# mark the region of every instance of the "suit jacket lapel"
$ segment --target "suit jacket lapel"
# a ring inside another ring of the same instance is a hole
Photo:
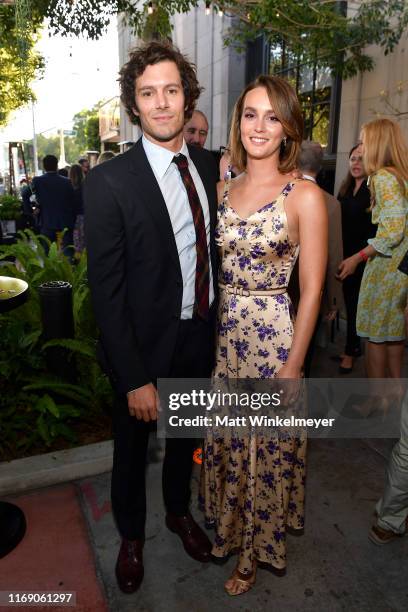
[[[146,208],[154,219],[162,238],[164,246],[168,251],[181,276],[181,270],[177,247],[171,222],[167,207],[158,183],[151,167],[149,163],[142,144],[142,138],[134,145],[130,159],[129,169],[132,173],[137,175],[137,196],[144,200]]]

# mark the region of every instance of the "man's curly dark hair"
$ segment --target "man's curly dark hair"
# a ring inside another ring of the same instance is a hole
[[[185,99],[185,121],[190,119],[194,110],[196,103],[203,89],[199,84],[197,79],[195,66],[173,45],[169,42],[152,41],[136,48],[131,52],[129,60],[121,69],[119,81],[121,92],[121,100],[132,123],[140,125],[140,117],[134,114],[133,109],[137,108],[135,98],[135,91],[136,79],[143,74],[147,66],[156,64],[163,61],[171,61],[175,63],[180,73]]]

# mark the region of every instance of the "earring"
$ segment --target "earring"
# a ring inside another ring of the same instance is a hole
[[[287,137],[285,136],[282,141],[284,149],[286,147],[287,141]]]

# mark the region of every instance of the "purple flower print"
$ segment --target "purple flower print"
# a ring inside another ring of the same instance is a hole
[[[277,242],[271,241],[269,242],[269,246],[274,250],[279,258],[281,258],[286,254],[290,252],[290,246],[287,240],[283,241],[279,241]]]
[[[274,208],[274,205],[275,201],[273,201],[271,202],[266,204],[261,208],[260,208],[258,212],[264,212]]]
[[[277,444],[275,444],[272,440],[268,442],[267,449],[269,454],[273,454],[278,448]]]
[[[261,257],[265,256],[265,252],[259,244],[256,244],[252,246],[250,250],[250,254],[253,259],[257,259]]]
[[[261,237],[259,236],[263,235],[263,230],[261,226],[257,226],[259,227],[255,227],[255,229],[253,229],[252,234],[253,237]]]
[[[269,521],[270,517],[270,515],[268,511],[258,509],[257,512],[259,519],[265,521]]]
[[[270,355],[269,351],[268,351],[265,349],[259,349],[257,355],[258,353],[258,356],[266,358]]]
[[[251,260],[250,259],[247,255],[243,254],[238,259],[239,266],[242,271],[245,270],[246,267],[250,265]]]
[[[285,532],[279,530],[275,530],[274,533],[274,538],[276,542],[278,542],[282,540],[285,540],[286,537]]]
[[[231,508],[236,508],[238,504],[238,498],[236,497],[231,497],[228,499],[228,503]]]
[[[253,271],[260,273],[264,273],[266,270],[266,266],[265,262],[258,262],[260,263],[253,264],[252,267],[252,271]]]
[[[247,319],[245,318],[249,315],[249,311],[248,307],[244,307],[246,308],[242,308],[240,312],[240,315],[242,319]]]
[[[249,347],[249,342],[245,340],[239,341],[241,340],[237,340],[232,342],[236,352],[239,359],[244,360],[246,359],[246,355],[248,351]]]
[[[274,545],[268,544],[265,549],[268,554],[274,556],[275,556],[275,554],[273,546]]]
[[[284,363],[287,361],[289,354],[289,350],[283,347],[278,347],[277,352],[277,356],[278,360]]]
[[[222,455],[223,454],[219,453],[213,456],[213,462],[214,466],[216,466],[220,464],[222,459]]]
[[[226,327],[228,331],[233,331],[237,327],[239,320],[232,317],[227,318],[227,322]]]
[[[224,270],[222,274],[223,280],[225,284],[232,284],[233,282],[233,272],[228,270]]]
[[[285,304],[286,302],[286,298],[284,294],[280,294],[275,296],[276,302],[280,304]]]
[[[234,451],[242,451],[244,447],[244,444],[242,440],[238,438],[232,438],[231,441],[231,450]]]
[[[273,325],[260,324],[257,320],[253,320],[253,326],[255,327],[260,341],[264,343],[265,339],[270,340],[278,335],[277,334],[277,333],[273,326]]]
[[[294,453],[288,451],[284,451],[283,454],[283,460],[287,462],[287,463],[294,464],[295,460],[295,458]]]
[[[221,547],[225,544],[225,539],[223,538],[218,534],[216,534],[214,542],[216,546]]]
[[[274,482],[274,476],[272,472],[267,472],[261,476],[262,480],[269,488],[273,488]]]
[[[258,280],[256,288],[259,290],[263,290],[267,289],[267,283],[263,282],[259,282]]]
[[[221,346],[219,350],[220,351],[220,355],[221,357],[226,359],[227,357],[227,347],[225,346]]]
[[[251,512],[252,510],[252,503],[250,499],[247,499],[244,504],[244,510],[247,511]]]
[[[239,477],[236,476],[233,472],[229,471],[227,471],[226,481],[229,483],[234,484],[239,482]]]
[[[276,234],[284,227],[284,223],[279,219],[277,219],[272,222],[272,227],[275,234],[276,232]]]
[[[282,192],[282,196],[283,194],[284,196],[288,195],[293,188],[293,183],[288,183],[284,188]]]
[[[262,448],[258,448],[257,451],[257,459],[263,459],[265,458],[265,454],[263,449]]]
[[[248,285],[248,281],[245,280],[240,278],[238,281],[238,285],[244,287],[242,288],[246,288]]]
[[[257,297],[254,299],[254,303],[257,305],[259,310],[264,311],[267,309],[267,301],[268,300]]]
[[[269,367],[269,365],[267,364],[263,364],[257,367],[260,374],[260,379],[270,378],[272,377],[275,370],[275,366]]]

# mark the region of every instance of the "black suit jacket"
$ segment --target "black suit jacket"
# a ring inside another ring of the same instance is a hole
[[[40,206],[40,225],[41,229],[63,230],[64,228],[73,229],[75,221],[74,197],[74,193],[72,185],[69,179],[60,175],[56,172],[46,172],[44,175],[34,178],[32,182],[32,188],[36,195],[37,202]]]
[[[101,333],[100,339],[110,378],[119,394],[169,375],[180,320],[183,288],[181,269],[174,235],[166,204],[145,153],[141,138],[129,151],[96,167],[89,173],[84,185],[85,229],[88,254],[88,277],[96,319]],[[211,224],[211,255],[214,284],[218,281],[214,238],[217,204],[216,184],[218,170],[210,152],[194,147],[189,147],[189,152],[205,187],[209,205]]]

